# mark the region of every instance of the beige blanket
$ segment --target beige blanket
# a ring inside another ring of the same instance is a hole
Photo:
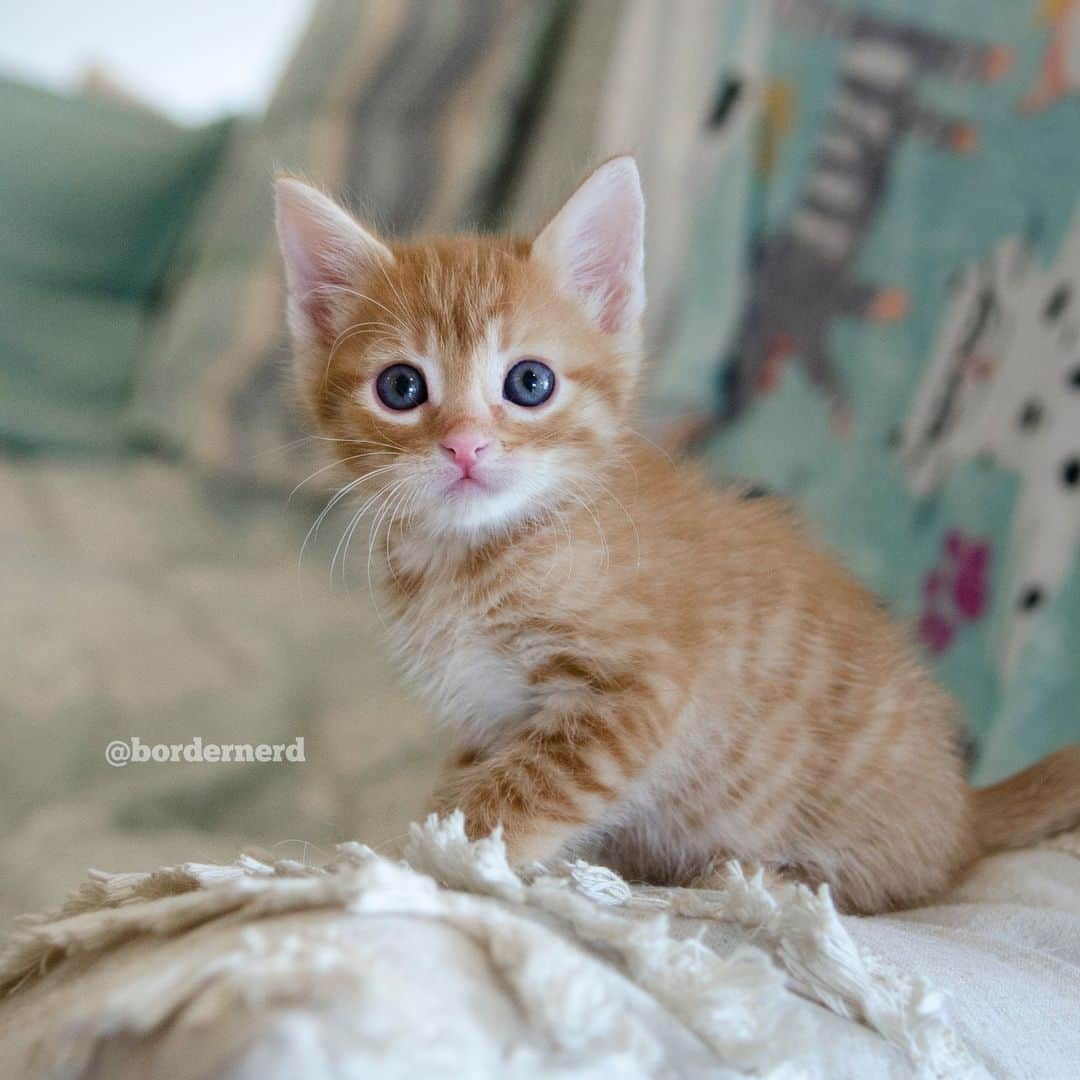
[[[827,896],[792,887],[772,892],[732,869],[726,888],[713,892],[630,888],[610,872],[578,863],[522,879],[508,868],[498,838],[470,845],[456,818],[413,827],[403,863],[390,862],[360,844],[344,844],[326,867],[245,859],[230,867],[189,864],[144,874],[94,875],[59,913],[27,924],[1,956],[0,1075],[81,1077],[594,1076],[1075,1076],[1080,1050],[1080,835],[984,861],[945,903],[889,918],[840,919]]]

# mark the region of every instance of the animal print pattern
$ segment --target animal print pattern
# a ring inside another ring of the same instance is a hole
[[[968,460],[991,462],[1019,477],[1020,489],[1009,543],[1006,623],[999,651],[1003,672],[1012,671],[1040,615],[1061,588],[1073,566],[1080,541],[1080,217],[1078,213],[1054,258],[1044,267],[1023,236],[1006,238],[984,261],[963,271],[901,434],[899,452],[913,492],[924,496],[939,489],[951,472]]]
[[[844,317],[891,323],[906,316],[909,298],[903,286],[866,280],[858,272],[858,260],[886,195],[897,151],[912,137],[955,155],[972,152],[978,142],[975,126],[932,107],[920,91],[927,77],[988,81],[1002,76],[1011,62],[1007,50],[979,42],[954,39],[911,24],[815,0],[783,0],[777,6],[777,21],[788,30],[826,34],[846,44],[837,89],[800,197],[787,227],[766,238],[751,258],[749,293],[739,329],[722,366],[721,399],[716,424],[725,425],[739,418],[756,398],[775,389],[788,362],[798,361],[830,409],[836,434],[847,434],[851,425],[850,405],[831,356],[828,337],[834,320]]]

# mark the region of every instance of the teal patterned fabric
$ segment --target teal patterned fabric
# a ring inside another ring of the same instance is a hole
[[[662,392],[683,388],[688,409],[707,390],[716,404],[699,428],[717,472],[745,477],[796,499],[830,545],[911,627],[942,680],[962,702],[975,753],[975,778],[990,781],[1080,737],[1080,570],[1076,556],[1080,511],[1080,2],[1029,0],[780,0],[771,7],[770,44],[755,88],[758,147],[718,176],[701,205]],[[750,34],[765,5],[743,3],[741,34]]]

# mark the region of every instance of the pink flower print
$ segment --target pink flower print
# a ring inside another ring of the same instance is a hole
[[[954,625],[934,611],[925,611],[919,622],[919,637],[933,655],[938,655],[946,651],[952,641],[955,631]]]
[[[931,570],[925,575],[923,586],[923,594],[925,599],[929,601],[942,595],[947,587],[947,582],[943,573],[938,570]]]
[[[927,572],[923,580],[923,611],[918,624],[918,637],[933,655],[939,655],[949,649],[961,625],[979,620],[985,614],[989,597],[988,575],[990,559],[990,546],[985,540],[965,537],[959,530],[951,529],[944,537],[938,564]]]
[[[967,621],[975,621],[981,618],[985,609],[988,596],[987,573],[989,561],[989,546],[982,542],[976,542],[971,544],[958,564],[953,584],[953,603],[959,615]]]

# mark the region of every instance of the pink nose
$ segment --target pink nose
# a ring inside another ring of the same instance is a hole
[[[459,468],[463,476],[468,477],[482,453],[490,446],[490,440],[484,436],[474,431],[459,431],[448,434],[441,442],[441,446]]]

